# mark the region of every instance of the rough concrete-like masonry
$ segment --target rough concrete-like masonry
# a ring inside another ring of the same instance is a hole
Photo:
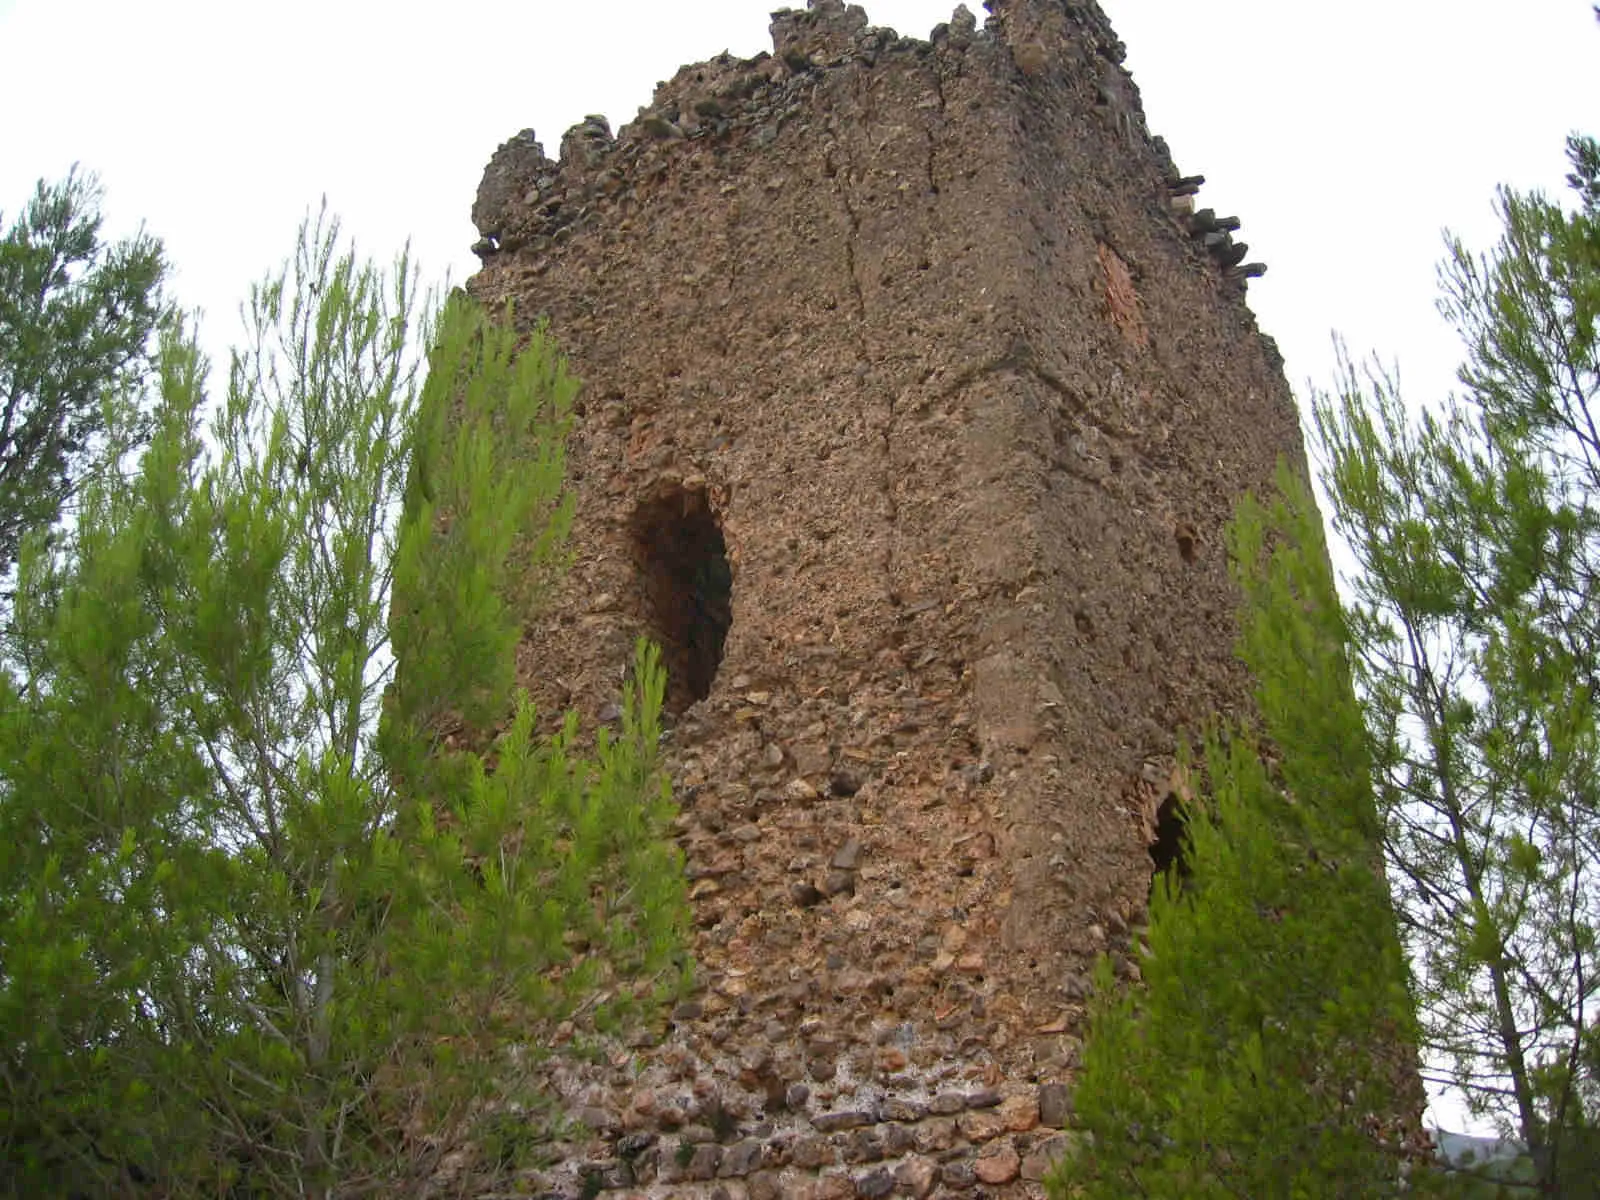
[[[1243,491],[1268,487],[1279,456],[1304,465],[1297,416],[1275,351],[1244,306],[1242,256],[1196,238],[1177,168],[1146,127],[1120,45],[1093,1],[997,0],[982,28],[964,8],[923,42],[870,26],[861,9],[815,0],[813,9],[773,15],[773,54],[686,66],[616,135],[597,117],[568,132],[554,161],[527,130],[495,152],[473,208],[483,266],[469,290],[490,305],[514,299],[519,322],[547,316],[585,385],[570,463],[578,500],[575,569],[522,646],[522,679],[543,705],[604,719],[640,632],[664,642],[673,677],[670,757],[695,910],[701,994],[679,1010],[666,1040],[557,1078],[571,1110],[594,1134],[537,1183],[553,1194],[728,1197],[1037,1196],[1048,1161],[1071,1148],[1067,1103],[1093,958],[1110,950],[1125,978],[1136,979],[1158,806],[1171,787],[1177,738],[1247,701],[1220,532]]]

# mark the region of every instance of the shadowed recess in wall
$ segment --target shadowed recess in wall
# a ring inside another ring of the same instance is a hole
[[[1152,893],[1162,877],[1169,874],[1174,887],[1180,887],[1191,873],[1188,857],[1187,821],[1178,792],[1171,792],[1162,803],[1157,812],[1154,837],[1148,850],[1153,863]]]
[[[732,576],[722,531],[704,491],[673,488],[640,505],[631,522],[634,558],[641,575],[649,635],[660,644],[668,673],[667,708],[676,713],[708,695],[721,662],[725,639],[732,620]]]

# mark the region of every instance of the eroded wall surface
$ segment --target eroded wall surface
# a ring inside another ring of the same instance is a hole
[[[1043,1195],[1037,1178],[1071,1138],[1062,1132],[1093,960],[1105,950],[1135,979],[1156,808],[1170,786],[1178,737],[1246,703],[1220,531],[1243,491],[1268,487],[1278,457],[1304,465],[1297,416],[1273,346],[1257,332],[1228,240],[1199,237],[1165,146],[1148,135],[1117,41],[1094,3],[1011,0],[980,26],[962,9],[925,42],[871,27],[861,10],[831,2],[773,16],[774,53],[686,66],[615,136],[596,118],[567,133],[556,161],[525,131],[494,154],[474,208],[484,266],[468,287],[483,302],[514,300],[520,323],[546,316],[585,385],[570,460],[578,501],[575,568],[522,646],[522,680],[545,706],[605,719],[640,632],[665,640],[675,679],[669,754],[691,876],[701,993],[677,1012],[668,1038],[559,1077],[571,1110],[592,1131],[539,1186],[649,1196]]]

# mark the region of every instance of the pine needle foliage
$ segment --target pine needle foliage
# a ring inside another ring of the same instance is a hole
[[[685,907],[681,862],[666,833],[673,812],[656,756],[664,679],[655,650],[641,645],[616,732],[583,744],[572,720],[547,738],[529,701],[513,694],[513,655],[526,605],[561,565],[570,512],[562,452],[576,385],[542,332],[522,340],[457,294],[434,317],[404,256],[387,272],[357,258],[326,217],[306,226],[291,261],[251,293],[247,337],[207,429],[204,364],[192,338],[175,327],[162,340],[152,438],[136,465],[95,477],[84,490],[79,518],[54,547],[35,535],[22,548],[12,654],[0,672],[0,1186],[18,1194],[408,1195],[483,1172],[512,1171],[542,1137],[538,1068],[554,1024],[582,1008],[591,1027],[633,1020],[680,980]],[[498,739],[455,737],[470,724]]]
[[[1377,829],[1362,722],[1344,662],[1342,621],[1315,507],[1302,480],[1280,471],[1280,496],[1268,507],[1247,500],[1229,532],[1235,572],[1246,598],[1240,653],[1255,675],[1260,729],[1216,727],[1203,741],[1196,790],[1185,805],[1187,878],[1160,880],[1152,900],[1142,988],[1120,989],[1103,961],[1075,1100],[1079,1126],[1090,1136],[1050,1183],[1056,1197],[1311,1197],[1397,1194],[1401,1180],[1400,1137],[1384,1123],[1405,1108],[1410,1005],[1405,968],[1376,851]]]
[[[1506,190],[1498,197],[1503,233],[1490,253],[1476,256],[1455,238],[1441,272],[1443,309],[1466,348],[1459,395],[1423,411],[1404,403],[1392,375],[1344,366],[1334,394],[1318,396],[1315,414],[1335,523],[1355,559],[1350,610],[1352,658],[1365,703],[1398,910],[1417,971],[1426,1060],[1471,1106],[1527,1148],[1539,1189],[1582,1195],[1600,1173],[1600,1111],[1595,1063],[1600,1060],[1600,739],[1600,439],[1595,408],[1600,394],[1600,150],[1591,138],[1573,137],[1568,144],[1574,205]]]
[[[1278,766],[1266,771],[1238,735],[1206,740],[1206,799],[1190,807],[1192,886],[1155,898],[1143,991],[1117,997],[1105,971],[1077,1099],[1094,1148],[1061,1172],[1058,1195],[1390,1195],[1402,1179],[1384,1139],[1362,1139],[1368,1115],[1405,1111],[1404,1063],[1363,1062],[1358,1048],[1420,1046],[1426,1066],[1527,1151],[1521,1162],[1408,1177],[1410,1193],[1594,1195],[1599,1162],[1600,794],[1600,674],[1600,439],[1593,407],[1600,392],[1600,149],[1590,137],[1568,141],[1575,204],[1566,208],[1538,193],[1501,192],[1502,239],[1484,256],[1450,240],[1441,306],[1465,344],[1461,395],[1425,411],[1404,404],[1393,375],[1343,364],[1335,392],[1315,397],[1314,412],[1333,524],[1354,560],[1347,605],[1338,605],[1313,509],[1303,487],[1285,477],[1281,504],[1243,507],[1232,534],[1236,570],[1246,598],[1242,656],[1257,678],[1261,724]],[[1411,1017],[1393,929],[1409,953],[1417,1017]]]
[[[154,337],[169,313],[162,291],[168,267],[159,241],[144,233],[109,245],[101,236],[101,191],[94,178],[74,171],[56,183],[39,182],[30,201],[0,238],[0,575],[10,572],[26,532],[50,529],[91,474],[106,462],[106,443],[140,444],[150,433],[146,406],[125,401],[141,392],[150,368]],[[106,392],[120,396],[125,403],[106,405]]]

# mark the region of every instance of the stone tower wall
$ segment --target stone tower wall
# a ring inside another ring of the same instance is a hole
[[[1195,236],[1166,147],[1148,136],[1120,46],[1093,1],[999,0],[982,28],[962,9],[925,42],[871,27],[860,9],[825,0],[773,16],[774,54],[684,67],[616,137],[595,117],[567,133],[556,161],[525,131],[494,154],[473,209],[483,266],[468,287],[483,302],[514,301],[519,322],[546,317],[585,384],[569,467],[578,496],[575,569],[524,640],[521,676],[543,707],[605,720],[639,633],[664,640],[675,683],[669,752],[694,903],[700,994],[677,1012],[666,1040],[558,1077],[571,1110],[592,1131],[543,1182],[556,1195],[596,1187],[639,1196],[1042,1195],[1037,1176],[1071,1136],[1060,1133],[1093,960],[1105,950],[1135,979],[1156,809],[1171,785],[1176,739],[1246,702],[1220,530],[1244,490],[1268,487],[1278,458],[1304,465],[1296,412],[1275,351],[1243,304],[1244,278]]]

